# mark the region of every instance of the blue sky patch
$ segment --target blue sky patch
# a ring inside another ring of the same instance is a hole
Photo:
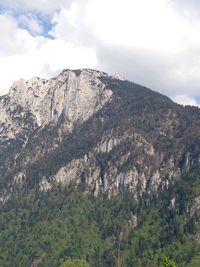
[[[39,13],[35,12],[23,12],[9,8],[5,8],[4,6],[0,5],[0,14],[9,14],[17,20],[19,28],[24,29],[26,29],[31,35],[36,36],[43,36],[50,39],[55,39],[49,33],[52,29],[54,25],[54,23],[52,23],[52,16]],[[26,22],[26,20],[24,20],[20,21],[20,17],[21,18],[24,17],[28,19],[32,19],[31,18],[35,19],[42,28],[42,32],[33,31]]]

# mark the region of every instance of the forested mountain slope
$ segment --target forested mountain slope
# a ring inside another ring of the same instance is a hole
[[[184,107],[176,104],[168,98],[145,87],[95,70],[85,69],[81,70],[64,70],[58,77],[48,80],[34,78],[28,81],[22,80],[14,83],[8,95],[0,97],[0,197],[1,201],[0,266],[60,266],[67,259],[80,259],[92,266],[162,266],[162,259],[165,255],[175,260],[179,266],[197,267],[200,263],[200,212],[200,109],[188,106]]]

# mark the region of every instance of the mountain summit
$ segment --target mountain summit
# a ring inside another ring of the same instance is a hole
[[[136,199],[144,194],[150,195],[162,189],[166,189],[193,168],[200,168],[200,162],[199,149],[200,109],[192,107],[183,107],[174,103],[168,98],[151,90],[123,79],[99,71],[88,69],[81,70],[65,70],[55,78],[48,80],[36,78],[27,81],[22,79],[14,83],[10,90],[9,94],[0,98],[0,132],[1,160],[0,179],[4,185],[1,189],[1,201],[7,199],[15,186],[37,187],[41,190],[48,190],[58,183],[67,184],[73,183],[84,187],[86,191],[92,191],[96,195],[100,192],[106,192],[111,195],[121,191],[131,191]]]
[[[175,265],[175,259],[181,267],[199,267],[200,259],[200,179],[200,109],[196,107],[178,105],[168,98],[145,87],[128,81],[118,76],[110,76],[104,72],[88,69],[80,70],[65,70],[55,78],[48,80],[37,78],[16,81],[7,95],[0,97],[0,245],[0,266],[45,267],[54,266],[59,267],[79,265],[101,267],[119,266],[134,267],[164,267],[163,262]]]

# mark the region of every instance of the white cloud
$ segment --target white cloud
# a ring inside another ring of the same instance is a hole
[[[23,14],[21,15],[20,15],[18,19],[18,23],[21,25],[25,28],[29,30],[33,35],[36,34],[42,34],[43,32],[43,28],[42,23],[35,15],[29,14]]]
[[[200,23],[192,24],[176,14],[171,1],[163,0],[126,0],[122,1],[110,0],[111,1],[103,0],[90,0],[87,9],[87,21],[92,27],[93,31],[102,42],[109,45],[129,47],[138,49],[139,48],[153,51],[171,53],[183,51],[188,48],[186,47],[194,42],[200,43],[199,28],[200,30]]]
[[[122,1],[110,0],[111,1],[103,0],[90,0],[87,11],[88,23],[91,24],[94,31],[99,38],[105,43],[112,45],[120,45],[140,48],[161,50],[175,48],[182,43],[180,41],[180,36],[182,32],[182,25],[175,15],[172,9],[170,9],[166,1],[162,0],[154,0],[150,1],[146,0],[126,0]]]
[[[113,73],[120,73],[129,79],[164,93],[180,102],[196,103],[193,96],[197,96],[200,91],[200,78],[199,74],[200,64],[200,17],[190,20],[190,16],[184,15],[187,9],[191,16],[199,6],[195,0],[191,0],[190,4],[185,0],[104,0],[69,0],[51,1],[41,0],[30,1],[22,0],[2,0],[1,4],[26,12],[17,20],[5,14],[0,16],[1,25],[6,25],[6,29],[0,28],[1,36],[5,36],[5,40],[0,39],[0,67],[3,59],[7,62],[18,60],[18,76],[29,76],[52,73],[62,68],[94,67]],[[54,24],[50,33],[56,40],[51,40],[44,37],[31,36],[30,34],[41,34],[46,31],[44,21],[40,21],[31,11],[36,11],[42,14]],[[19,30],[20,20],[25,24],[27,31]],[[32,63],[28,71],[23,65],[30,65],[28,62]],[[15,61],[11,66],[16,66]]]
[[[95,44],[96,38],[95,33],[92,28],[90,24],[87,23],[87,11],[86,13],[87,5],[87,0],[84,2],[79,2],[75,1],[68,9],[64,8],[60,9],[59,11],[54,14],[52,21],[53,25],[52,29],[50,33],[54,38],[59,39],[60,39],[72,42],[80,46],[89,47],[95,47],[94,42]]]
[[[63,7],[69,7],[71,4],[72,0],[32,0],[34,1],[28,0],[1,0],[0,4],[6,8],[10,8],[14,10],[27,11],[33,11],[45,14],[50,14]]]
[[[95,68],[97,63],[95,51],[93,48],[84,48],[77,46],[71,42],[58,39],[53,40],[40,36],[33,36],[26,30],[19,29],[17,26],[17,21],[8,15],[1,15],[0,18],[2,25],[6,24],[5,33],[2,28],[0,33],[5,37],[5,43],[1,38],[0,45],[0,71],[1,75],[0,84],[0,90],[1,94],[6,93],[14,80],[21,78],[30,78],[33,76],[49,77],[56,74],[64,68],[75,68],[86,67]]]
[[[177,103],[184,105],[187,105],[196,106],[200,107],[200,106],[194,98],[187,95],[181,94],[183,95],[178,95],[173,98],[173,100]]]
[[[79,5],[75,3],[75,4],[72,5],[70,9],[62,9],[55,13],[53,17],[52,22],[54,25],[50,33],[54,38],[68,40],[75,41],[77,35],[76,30],[78,31],[78,29],[77,27],[80,21],[79,14],[80,16],[80,5]]]
[[[25,53],[18,54],[1,58],[0,61],[0,73],[4,74],[0,80],[0,86],[1,92],[5,93],[11,85],[11,82],[20,78],[24,78],[28,79],[34,76],[44,77],[48,78],[51,76],[56,74],[63,69],[67,67],[68,68],[77,69],[75,68],[85,67],[85,63],[87,60],[87,66],[93,68],[94,68],[96,64],[96,60],[94,51],[90,49],[82,49],[75,47],[71,44],[65,41],[53,40],[49,40],[40,45],[40,49],[34,49],[32,48]],[[40,42],[40,40],[30,40],[29,39],[30,43],[35,42]],[[33,47],[39,45],[34,43],[30,45]]]
[[[2,95],[7,92],[13,81],[22,78],[29,79],[34,76],[48,78],[53,76],[63,69],[68,68],[74,69],[87,67],[92,68],[96,68],[96,57],[94,49],[84,49],[76,47],[72,44],[65,41],[59,40],[49,40],[43,43],[44,44],[39,44],[41,40],[29,40],[30,45],[31,49],[23,53],[13,55],[0,58],[0,71],[3,75],[1,76],[0,83],[0,91]],[[34,49],[34,47],[40,46],[40,48]]]
[[[200,24],[198,20],[194,21],[186,20],[184,16],[178,15],[171,1],[157,0],[147,1],[149,0],[130,0],[118,1],[110,0],[109,3],[105,0],[90,0],[88,7],[88,23],[92,25],[93,31],[100,40],[103,45],[97,48],[97,56],[100,66],[113,72],[118,72],[133,80],[173,97],[178,94],[191,95],[198,95],[200,91],[200,78],[199,74],[200,64],[200,37],[199,32],[200,28]],[[180,101],[186,99],[179,98]],[[104,9],[105,5],[108,8]],[[188,101],[191,100],[188,96]],[[194,105],[197,102],[193,101]]]
[[[16,53],[17,52],[22,49],[16,44],[16,38],[17,24],[16,20],[9,15],[7,14],[0,14],[0,25],[2,25],[2,27],[0,27],[0,34],[1,38],[0,43],[0,56],[2,56]]]
[[[200,5],[200,1],[196,0],[170,0],[171,5],[173,6],[176,11],[176,13],[185,19],[195,23],[196,20],[200,20],[199,11]]]

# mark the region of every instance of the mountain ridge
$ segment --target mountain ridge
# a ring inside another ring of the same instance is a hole
[[[135,83],[94,70],[85,69],[83,70],[65,70],[55,78],[48,80],[37,78],[28,81],[24,80],[14,83],[8,95],[0,97],[0,228],[0,265],[7,267],[14,266],[28,267],[38,263],[38,267],[59,266],[66,260],[80,259],[96,267],[124,266],[129,267],[162,267],[162,258],[167,255],[178,262],[179,266],[190,267],[199,267],[200,257],[199,251],[200,225],[200,109],[196,107],[180,106],[167,97]]]
[[[29,81],[23,80],[14,83],[8,95],[1,98],[2,107],[1,118],[1,134],[7,131],[8,135],[2,136],[2,143],[9,150],[10,142],[21,148],[11,161],[16,167],[14,171],[14,181],[18,183],[34,170],[37,174],[33,174],[41,179],[40,183],[44,190],[51,187],[50,181],[64,182],[69,181],[80,182],[82,176],[89,172],[89,176],[84,178],[91,190],[95,191],[100,189],[94,189],[110,184],[113,192],[125,183],[128,188],[132,182],[132,191],[141,183],[146,183],[142,187],[142,192],[151,191],[147,186],[157,189],[162,183],[166,184],[167,179],[178,179],[182,171],[191,167],[181,167],[181,163],[192,166],[192,157],[188,151],[181,151],[180,147],[186,145],[178,142],[182,139],[177,137],[181,130],[182,118],[185,122],[184,114],[190,109],[200,115],[199,109],[181,107],[166,97],[149,89],[125,80],[118,79],[103,72],[89,69],[81,70],[65,70],[55,78],[48,80],[34,78]],[[115,156],[115,164],[109,167],[109,159],[105,164],[111,173],[103,172],[105,161],[101,157],[109,157],[113,151],[118,149],[124,158],[123,165]],[[6,130],[5,118],[7,113],[5,107],[11,110],[7,120],[13,116],[13,123],[9,122],[10,128]],[[128,145],[133,149],[122,152],[120,147]],[[177,147],[173,148],[172,138],[177,138]],[[132,170],[128,161],[133,162],[135,156],[137,167],[133,163]],[[142,156],[134,155],[133,150],[140,151],[142,147],[143,152],[138,152]],[[77,171],[71,173],[72,179],[66,176],[72,169]],[[166,147],[172,149],[171,155],[166,153]],[[13,172],[12,167],[6,177],[11,177]],[[173,149],[179,150],[178,155],[173,155]],[[84,130],[86,133],[81,143],[81,135]],[[119,170],[127,167],[126,173]],[[52,161],[52,167],[48,166],[48,161]],[[75,150],[74,158],[69,156]],[[198,166],[199,156],[195,161]],[[137,172],[142,168],[146,171]],[[144,160],[152,162],[147,164]],[[60,160],[59,164],[53,163]],[[85,143],[89,143],[86,149]],[[157,147],[163,147],[164,151]],[[149,128],[147,133],[145,127]],[[186,134],[189,129],[185,129]]]

